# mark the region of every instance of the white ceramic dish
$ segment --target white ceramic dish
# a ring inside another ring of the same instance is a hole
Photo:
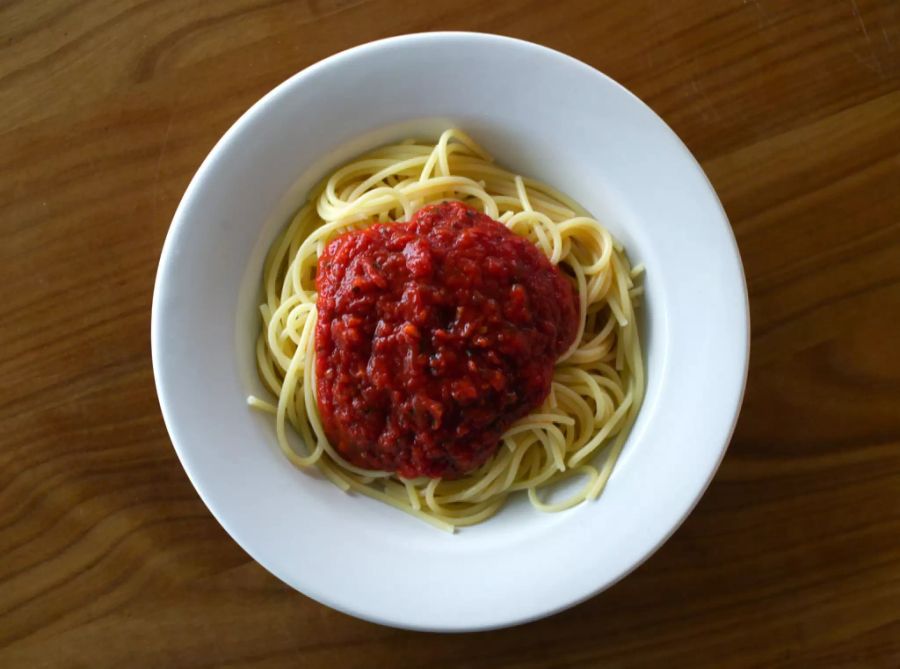
[[[362,618],[398,627],[451,631],[494,628],[527,621],[564,609],[603,590],[640,564],[670,536],[701,497],[725,451],[739,411],[748,363],[748,306],[741,264],[729,223],[703,171],[674,133],[646,106],[617,83],[577,60],[531,43],[478,33],[430,33],[387,39],[339,53],[297,74],[260,100],[221,139],[199,169],[176,212],[161,257],[153,301],[152,340],[154,372],[163,415],[179,458],[202,499],[230,535],[256,560],[283,581],[324,604]],[[644,341],[649,385],[643,408],[603,497],[560,514],[541,514],[520,498],[486,523],[449,535],[368,498],[346,495],[321,478],[298,471],[278,452],[271,418],[246,408],[247,393],[260,393],[252,348],[258,327],[256,305],[263,257],[270,243],[316,179],[363,150],[411,135],[434,135],[451,124],[467,130],[506,166],[554,185],[582,203],[623,241],[632,261],[646,264]]]

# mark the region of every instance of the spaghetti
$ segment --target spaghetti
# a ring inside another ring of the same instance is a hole
[[[542,511],[559,511],[601,495],[644,398],[644,375],[633,301],[642,291],[633,281],[642,268],[631,268],[622,248],[596,220],[566,196],[546,185],[508,172],[495,164],[487,153],[463,132],[453,129],[444,132],[436,144],[408,142],[379,148],[342,167],[320,184],[270,249],[263,271],[262,329],[255,347],[261,382],[277,397],[276,405],[251,395],[249,405],[275,415],[277,442],[290,461],[301,468],[315,467],[344,491],[355,491],[388,503],[445,530],[478,523],[496,513],[511,493],[525,490],[532,504]],[[506,225],[508,229],[532,242],[570,278],[578,294],[578,329],[573,344],[557,359],[549,394],[541,407],[514,423],[503,435],[496,455],[471,474],[452,480],[429,478],[403,479],[390,472],[363,469],[346,461],[330,444],[317,409],[315,345],[317,263],[328,242],[345,232],[410,218],[426,204],[457,200]],[[554,485],[575,475],[585,478],[575,494],[555,503],[544,499]],[[296,449],[290,442],[288,423],[306,445]]]

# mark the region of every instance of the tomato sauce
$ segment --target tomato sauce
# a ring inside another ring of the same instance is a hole
[[[317,273],[316,382],[318,406],[326,433],[337,452],[355,466],[394,472],[403,477],[458,478],[478,468],[496,453],[502,433],[515,421],[539,406],[548,394],[556,359],[571,345],[577,330],[577,301],[574,287],[537,247],[489,217],[456,201],[423,207],[409,222],[373,225],[364,230],[348,232],[330,242],[319,260]]]

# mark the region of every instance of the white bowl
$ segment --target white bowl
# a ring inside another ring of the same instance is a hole
[[[486,34],[427,33],[386,39],[342,52],[300,72],[265,96],[235,123],[203,162],[179,205],[162,252],[153,301],[152,340],[154,372],[163,415],[179,458],[202,499],[229,534],[258,562],[289,585],[328,606],[371,621],[406,628],[453,631],[495,628],[531,620],[571,606],[609,587],[653,553],[680,524],[703,493],[724,454],[739,412],[748,362],[748,303],[739,255],[727,218],[705,174],[675,134],[644,104],[616,82],[577,60],[535,44]],[[646,400],[603,497],[559,514],[543,514],[517,498],[491,520],[451,536],[369,498],[347,495],[322,478],[296,470],[277,450],[272,418],[247,408],[247,393],[263,394],[255,369],[253,346],[259,325],[256,309],[263,257],[274,237],[317,179],[363,150],[412,135],[435,135],[451,125],[466,129],[507,167],[552,184],[583,204],[623,242],[631,259],[646,265],[643,335],[648,381]]]

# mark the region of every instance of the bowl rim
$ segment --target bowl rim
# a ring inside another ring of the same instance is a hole
[[[697,160],[681,139],[663,119],[631,91],[605,73],[570,55],[531,41],[489,33],[464,31],[435,31],[403,34],[366,42],[335,53],[300,70],[271,89],[244,112],[215,143],[194,174],[175,211],[164,241],[155,278],[151,308],[151,353],[155,387],[161,411],[172,445],[191,483],[208,510],[231,538],[255,561],[288,586],[317,601],[343,613],[372,622],[393,627],[418,631],[453,632],[485,631],[519,625],[550,616],[580,604],[613,586],[648,560],[675,532],[693,511],[712,481],[732,440],[745,394],[749,369],[751,328],[748,289],[738,244],[724,208],[712,184]],[[557,59],[565,59],[570,66],[584,70],[612,85],[650,113],[665,129],[704,181],[721,217],[739,273],[743,303],[742,358],[739,365],[740,385],[729,419],[730,427],[718,448],[718,454],[703,483],[691,496],[692,500],[665,534],[647,545],[638,559],[622,572],[559,605],[516,617],[508,616],[489,625],[434,626],[362,613],[339,603],[321,593],[312,594],[298,588],[291,579],[257,558],[255,552],[238,539],[229,520],[220,513],[186,462],[184,446],[180,447],[172,408],[167,402],[163,380],[162,352],[165,346],[160,303],[168,267],[172,261],[180,234],[188,224],[196,192],[228,144],[273,100],[305,79],[343,60],[387,45],[459,38],[492,41],[500,45],[518,45]]]

